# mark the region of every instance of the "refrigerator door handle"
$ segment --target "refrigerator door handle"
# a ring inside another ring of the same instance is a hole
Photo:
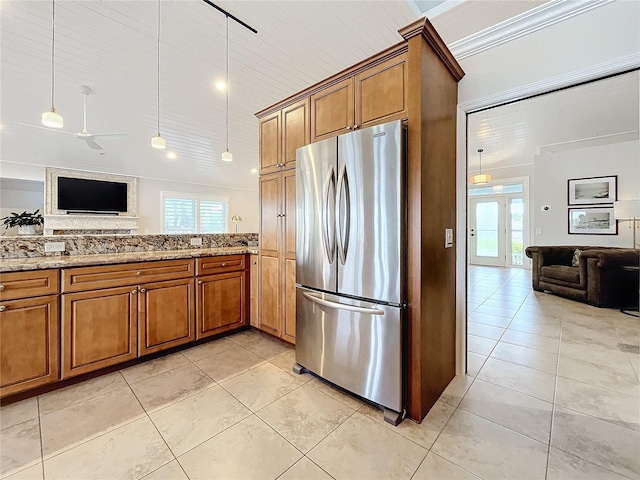
[[[360,307],[342,303],[338,302],[334,302],[327,300],[307,292],[303,292],[303,296],[313,302],[322,305],[326,307],[343,310],[374,315],[384,315],[384,311],[379,309],[373,308]]]
[[[331,220],[328,215],[332,214],[334,209],[330,208],[329,204],[333,198],[335,198],[336,181],[334,168],[332,166],[329,171],[325,183],[322,211],[322,232],[323,242],[328,261],[331,265],[334,259],[336,246],[335,225],[335,217]],[[331,228],[333,224],[333,229]]]
[[[342,163],[338,177],[338,191],[337,195],[336,208],[338,212],[338,253],[342,264],[345,266],[348,249],[350,232],[351,214],[351,208],[349,184],[347,173],[346,164]],[[342,208],[343,197],[344,195],[345,206],[344,211]],[[343,212],[346,217],[344,223],[342,218]]]

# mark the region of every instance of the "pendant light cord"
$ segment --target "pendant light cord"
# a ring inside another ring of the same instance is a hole
[[[483,149],[478,149],[479,156],[479,160],[480,172],[478,173],[482,174],[482,157]]]
[[[229,16],[226,16],[226,150],[229,151]]]
[[[158,137],[160,134],[159,124],[160,122],[160,39],[161,17],[161,0],[158,0],[157,38],[157,125]]]
[[[55,110],[54,105],[55,80],[55,0],[52,0],[52,43],[51,62],[52,68],[51,105],[51,110],[53,111]]]

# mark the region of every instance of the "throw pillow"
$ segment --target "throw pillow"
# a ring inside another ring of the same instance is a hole
[[[582,253],[582,250],[580,249],[576,249],[574,252],[572,259],[572,266],[574,267],[578,267],[579,265],[579,259]]]

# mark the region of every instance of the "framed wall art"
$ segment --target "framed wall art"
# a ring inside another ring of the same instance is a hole
[[[612,207],[598,207],[568,208],[568,234],[574,234],[605,235],[617,235],[617,223],[614,214],[614,208]]]
[[[602,177],[596,177],[573,179],[568,179],[568,205],[574,205],[611,204],[617,200],[617,176],[604,176]]]

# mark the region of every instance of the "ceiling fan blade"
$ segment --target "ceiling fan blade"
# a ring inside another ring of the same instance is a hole
[[[56,133],[60,133],[70,135],[75,135],[75,133],[69,132],[64,131],[51,128],[44,127],[36,125],[23,123],[19,122],[12,122],[14,123],[32,128],[35,128],[50,131]]]
[[[129,133],[103,133],[99,134],[90,134],[94,137],[98,137],[115,136],[127,136],[132,135]]]
[[[97,150],[103,150],[103,147],[101,146],[91,138],[84,138],[81,140],[84,140],[87,145],[92,149]]]

